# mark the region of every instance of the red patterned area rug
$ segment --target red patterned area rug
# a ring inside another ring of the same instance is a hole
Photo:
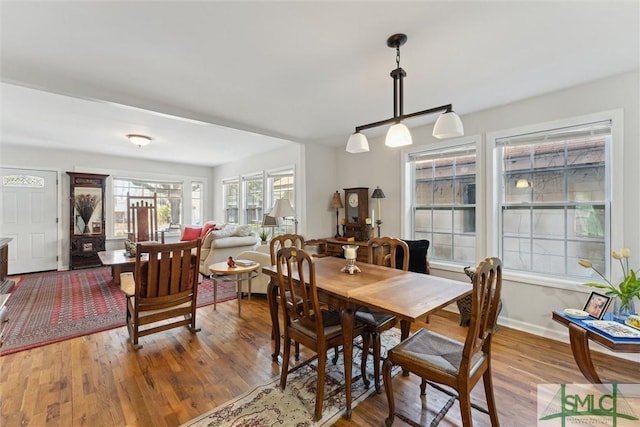
[[[40,273],[21,276],[7,304],[9,323],[5,331],[4,342],[0,350],[1,356],[64,340],[97,332],[124,326],[126,305],[124,294],[113,284],[110,268],[100,268],[59,272]],[[198,308],[213,303],[213,284],[209,278],[204,278],[198,289]],[[236,298],[234,283],[221,282],[218,286],[218,302],[228,301]]]
[[[317,359],[288,374],[286,387],[284,391],[279,388],[279,376],[274,378],[267,384],[258,387],[208,412],[185,423],[180,427],[219,427],[224,426],[245,427],[281,425],[285,426],[308,427],[327,426],[336,422],[342,415],[346,407],[343,355],[341,354],[337,364],[333,365],[330,361],[334,353],[331,348],[327,355],[325,387],[322,419],[316,422],[312,421],[314,412],[317,375]],[[361,346],[354,345],[353,361],[352,408],[371,394],[375,393],[372,356],[367,358],[367,375],[371,384],[367,390],[360,376]],[[381,334],[382,356],[386,358],[386,350],[400,342],[400,329],[393,328],[389,331]],[[395,367],[391,374],[395,375],[400,371],[399,367]],[[354,343],[358,345],[359,336]]]

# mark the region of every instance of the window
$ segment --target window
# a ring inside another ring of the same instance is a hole
[[[288,199],[295,211],[295,198],[294,175],[293,169],[288,169],[284,170],[267,172],[267,199],[269,210],[274,206],[276,200],[284,198]],[[287,224],[282,223],[282,219],[278,219],[281,223],[279,227],[273,231],[276,235],[288,232],[287,231]]]
[[[431,259],[460,262],[475,265],[476,243],[476,162],[475,145],[467,144],[448,149],[444,152],[440,150],[428,150],[412,153],[409,157],[409,166],[413,188],[411,193],[412,205],[413,239],[428,239],[431,243]]]
[[[114,211],[113,228],[113,236],[118,237],[127,236],[127,193],[133,196],[153,196],[154,192],[157,194],[157,200],[158,230],[169,230],[172,224],[177,225],[182,224],[183,184],[176,182],[165,182],[157,181],[155,182],[135,179],[119,178],[114,177],[113,182]]]
[[[225,222],[227,223],[238,223],[239,221],[238,217],[239,213],[239,182],[237,178],[226,180],[223,181],[223,194],[224,202]]]
[[[244,177],[243,179],[244,189],[244,200],[245,220],[246,224],[252,225],[256,229],[262,224],[263,204],[263,174]]]
[[[577,264],[580,258],[589,259],[597,269],[607,276],[607,264],[610,196],[608,184],[610,173],[607,162],[611,143],[611,120],[604,122],[591,123],[525,134],[502,137],[495,140],[499,178],[501,182],[499,223],[500,235],[500,254],[505,268],[555,276],[584,276],[586,271]]]
[[[203,182],[191,182],[191,202],[192,208],[191,223],[195,225],[203,225],[203,202],[202,198],[203,194]]]

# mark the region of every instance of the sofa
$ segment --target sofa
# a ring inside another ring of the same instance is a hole
[[[270,255],[263,252],[255,251],[245,251],[238,254],[237,259],[241,259],[254,261],[260,263],[260,268],[258,276],[252,279],[251,288],[253,294],[267,294],[267,289],[270,279],[266,274],[262,273],[261,268],[265,266],[270,266],[271,262]],[[242,292],[248,292],[248,283],[245,281],[242,282]]]
[[[184,227],[181,240],[202,239],[201,257],[199,269],[200,273],[207,276],[210,274],[209,265],[227,260],[229,256],[236,258],[242,252],[255,250],[259,242],[259,238],[257,234],[250,226],[246,225],[217,223],[213,221],[209,221],[201,227]]]

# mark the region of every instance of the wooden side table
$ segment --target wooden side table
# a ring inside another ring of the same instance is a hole
[[[342,245],[355,245],[359,246],[356,256],[357,256],[356,261],[360,263],[368,263],[368,247],[367,249],[368,241],[358,241],[348,242],[337,240],[334,238],[326,238],[322,240],[324,240],[326,247],[325,246],[326,255],[331,256],[339,257],[343,257],[343,252]]]
[[[251,280],[259,274],[258,270],[261,265],[257,262],[253,262],[249,265],[237,265],[234,267],[229,267],[226,261],[213,264],[209,266],[209,270],[211,273],[210,277],[213,281],[214,285],[214,310],[216,310],[218,281],[234,282],[237,290],[238,308],[238,315],[240,316],[241,312],[242,280],[248,280],[248,299],[251,300]],[[236,262],[246,262],[241,260],[236,260]]]

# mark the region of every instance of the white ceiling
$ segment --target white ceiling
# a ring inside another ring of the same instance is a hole
[[[330,2],[326,1],[157,1],[1,1],[1,143],[63,148],[206,165],[215,165],[285,145],[289,141],[343,146],[354,127],[393,116],[392,80],[388,74],[395,66],[395,52],[386,46],[387,36],[403,31],[409,40],[401,49],[401,66],[406,70],[404,111],[408,113],[450,103],[462,117],[466,114],[638,68],[640,60],[639,1],[567,1],[411,1]],[[140,148],[125,141],[126,133],[144,133],[155,139],[151,145]],[[410,127],[436,119],[431,117],[407,121]]]

